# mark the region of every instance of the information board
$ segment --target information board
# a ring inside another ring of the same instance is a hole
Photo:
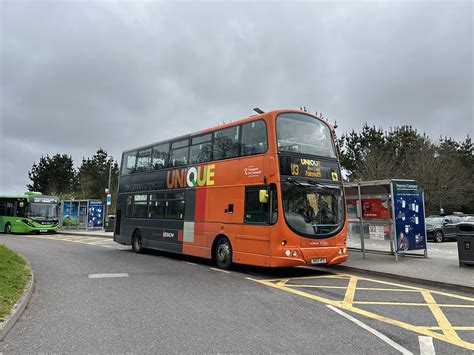
[[[396,252],[403,252],[411,250],[415,250],[426,249],[425,215],[424,212],[423,191],[417,182],[413,180],[392,180],[392,188],[393,196],[392,200],[395,219],[396,247]]]
[[[89,201],[88,214],[88,228],[101,228],[103,225],[103,221],[104,213],[103,215],[104,208],[103,203],[100,201]]]

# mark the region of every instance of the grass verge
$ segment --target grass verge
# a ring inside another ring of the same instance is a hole
[[[5,247],[4,245],[0,245],[0,323],[9,314],[13,306],[22,295],[30,278],[30,271],[28,266],[24,259],[18,254]]]

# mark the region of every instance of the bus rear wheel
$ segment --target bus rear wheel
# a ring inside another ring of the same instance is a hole
[[[12,229],[11,225],[8,221],[5,225],[4,229],[4,233],[6,234],[10,234]]]
[[[223,269],[227,269],[231,266],[232,262],[232,248],[229,240],[225,237],[221,237],[218,241],[215,246],[214,254],[216,263],[219,268]]]
[[[133,235],[132,240],[132,248],[135,253],[143,253],[143,246],[142,239],[140,231],[136,231]]]

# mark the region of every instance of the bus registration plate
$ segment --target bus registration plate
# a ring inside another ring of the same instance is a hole
[[[312,264],[325,264],[327,262],[326,258],[312,258],[311,261]]]
[[[48,230],[46,229],[40,229],[39,232],[42,233],[47,233]]]

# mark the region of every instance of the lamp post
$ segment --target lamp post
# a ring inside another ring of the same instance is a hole
[[[113,157],[112,156],[108,156],[105,158],[109,160],[109,166],[108,183],[108,187],[105,189],[106,195],[105,215],[105,219],[104,219],[107,223],[107,227],[108,225],[109,220],[108,215],[108,209],[109,211],[108,204],[108,196],[110,193],[111,175],[111,170],[113,159]]]

